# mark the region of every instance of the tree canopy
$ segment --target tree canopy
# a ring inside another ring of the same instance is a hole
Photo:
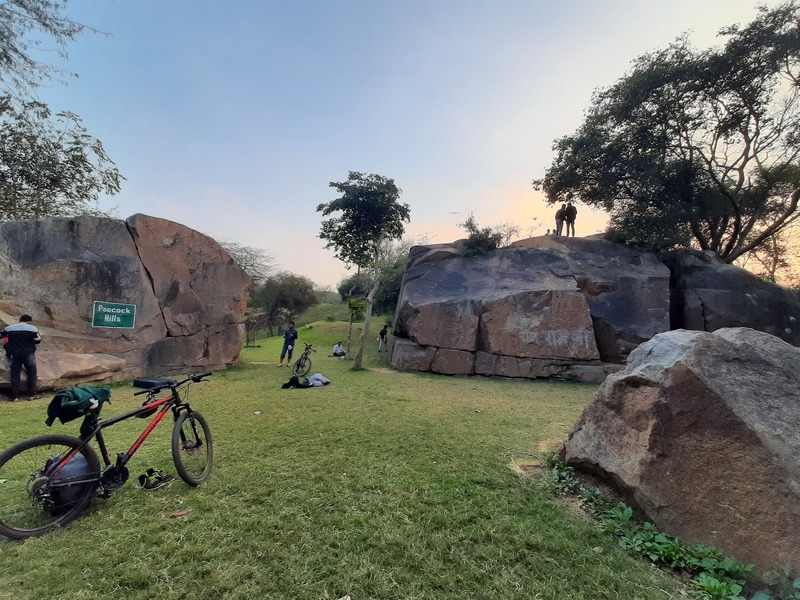
[[[97,208],[100,193],[114,194],[119,191],[122,177],[106,153],[100,141],[88,134],[77,114],[66,111],[55,112],[36,98],[35,91],[43,82],[62,79],[67,74],[65,70],[42,61],[39,56],[66,58],[67,43],[86,30],[96,31],[64,16],[68,0],[7,0],[0,3],[0,115],[0,220],[36,219],[48,216],[70,216],[80,214],[105,214]]]
[[[550,203],[572,200],[605,209],[610,215],[610,234],[618,240],[657,250],[683,246],[712,251],[730,263],[789,226],[797,217],[800,190],[800,8],[791,2],[772,9],[761,8],[758,17],[745,27],[730,26],[719,33],[727,40],[723,46],[701,51],[693,49],[685,35],[664,49],[637,58],[630,72],[610,87],[596,92],[583,123],[577,132],[554,142],[555,160],[534,187],[544,190]]]
[[[38,60],[35,55],[37,49],[43,49],[52,56],[51,48],[45,46],[46,41],[54,42],[58,57],[66,58],[66,44],[88,28],[65,17],[63,13],[67,5],[67,0],[5,0],[0,5],[0,84],[12,97],[29,101],[33,90],[44,81],[60,78],[66,74],[64,70]]]
[[[383,240],[400,239],[404,232],[404,224],[410,220],[410,207],[398,201],[401,191],[391,179],[378,175],[350,171],[346,182],[331,182],[329,186],[335,188],[342,196],[330,202],[319,204],[316,210],[326,217],[337,215],[323,221],[319,237],[327,242],[325,247],[334,250],[336,257],[348,264],[356,265],[363,268],[373,266]]]
[[[330,202],[318,205],[317,211],[327,218],[322,221],[319,237],[327,242],[325,247],[334,250],[335,256],[349,265],[355,265],[371,274],[372,287],[367,296],[367,307],[359,345],[354,362],[354,369],[360,369],[365,339],[368,334],[374,298],[380,286],[381,254],[386,240],[399,240],[404,233],[405,225],[410,219],[410,207],[398,201],[401,191],[391,179],[378,175],[351,171],[346,182],[330,182],[329,186],[341,193],[340,197]]]
[[[68,216],[80,214],[103,214],[96,206],[100,193],[114,194],[119,191],[122,178],[113,162],[107,155],[100,141],[89,135],[78,116],[66,111],[53,115],[47,105],[34,101],[15,105],[7,95],[0,98],[0,220],[33,220],[49,216]]]
[[[399,242],[385,242],[381,255],[382,263],[380,271],[380,285],[374,297],[373,312],[386,315],[393,314],[396,308],[412,241],[404,239]],[[369,294],[372,284],[369,277],[359,271],[341,280],[336,288],[342,300],[347,300],[351,297],[365,297]]]
[[[266,278],[261,284],[255,286],[250,296],[249,305],[257,310],[259,319],[272,335],[272,328],[286,321],[290,320],[296,315],[301,313],[308,308],[318,303],[317,296],[314,291],[313,282],[306,277],[288,272],[281,272]]]

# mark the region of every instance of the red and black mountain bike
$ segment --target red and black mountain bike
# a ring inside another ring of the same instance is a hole
[[[204,382],[211,372],[198,375],[191,375],[181,381],[169,379],[140,379],[133,382],[134,386],[143,390],[134,395],[148,394],[148,398],[140,408],[105,420],[99,420],[100,406],[88,409],[85,413],[81,436],[45,435],[19,443],[0,454],[0,533],[13,539],[22,539],[45,534],[74,520],[88,507],[94,497],[107,498],[128,480],[129,473],[126,465],[147,437],[171,410],[173,416],[172,455],[179,476],[189,485],[196,486],[208,478],[212,469],[213,447],[210,430],[204,418],[185,401],[190,383]],[[147,417],[154,414],[153,418],[127,452],[119,452],[112,464],[102,433],[105,428],[133,417]],[[104,465],[89,442],[96,439]],[[156,395],[168,389],[171,395],[159,399]]]

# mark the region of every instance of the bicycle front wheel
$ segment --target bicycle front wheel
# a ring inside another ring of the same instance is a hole
[[[310,357],[304,355],[299,358],[294,365],[293,370],[294,375],[298,376],[298,377],[307,375],[311,369],[312,363]]]
[[[53,468],[61,457],[74,452],[82,442],[77,438],[61,435],[47,435],[21,442],[0,454],[0,533],[13,539],[23,539],[44,534],[61,527],[77,518],[91,501],[98,487],[100,479],[100,464],[96,452],[87,445],[55,473]]]
[[[172,452],[175,465],[179,475],[186,483],[192,486],[197,486],[208,478],[211,471],[213,459],[213,444],[210,430],[205,420],[199,412],[182,412],[175,422],[172,437]]]

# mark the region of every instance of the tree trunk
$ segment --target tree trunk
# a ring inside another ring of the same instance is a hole
[[[354,320],[353,311],[350,303],[352,299],[352,295],[356,285],[355,283],[351,287],[348,293],[348,300],[349,318],[347,334],[345,353],[346,358],[350,359],[351,355],[351,342],[353,322]],[[360,273],[360,267],[358,267],[356,275],[356,281],[358,280],[358,276]]]
[[[351,355],[350,353],[351,345],[351,339],[353,323],[354,318],[353,317],[353,312],[351,309],[349,313],[349,318],[346,344],[345,355],[348,359]]]
[[[374,260],[374,279],[373,286],[366,299],[367,302],[365,314],[365,319],[359,342],[359,346],[354,360],[353,370],[362,370],[362,362],[366,339],[369,333],[369,329],[374,298],[378,290],[380,283],[380,272],[378,264],[378,252],[376,249]]]

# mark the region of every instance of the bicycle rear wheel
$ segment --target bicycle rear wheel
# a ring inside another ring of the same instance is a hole
[[[293,374],[299,377],[308,374],[311,369],[312,362],[309,356],[303,355],[296,361],[294,365],[293,370]]]
[[[0,533],[13,539],[22,539],[42,535],[65,525],[78,517],[94,497],[100,481],[100,464],[96,452],[87,445],[54,475],[47,470],[57,463],[58,459],[74,451],[82,442],[77,438],[61,435],[47,435],[21,442],[0,454]]]
[[[197,486],[208,478],[211,471],[213,459],[213,443],[209,427],[201,414],[196,412],[182,412],[175,422],[172,437],[172,452],[175,465],[179,475],[186,483],[192,486]]]

